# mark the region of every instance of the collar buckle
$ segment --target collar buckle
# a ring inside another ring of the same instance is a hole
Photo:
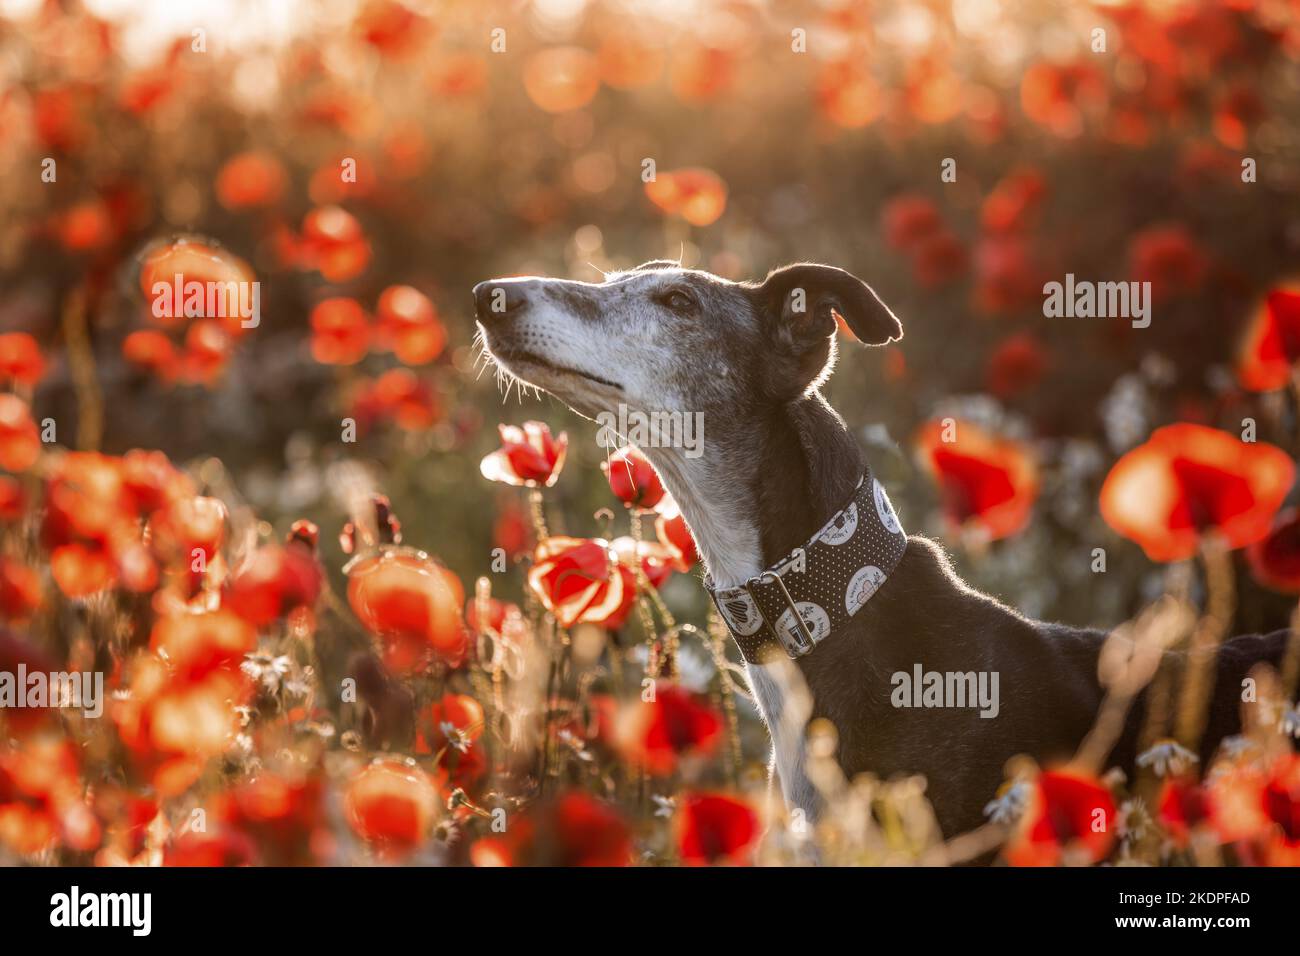
[[[808,654],[816,648],[817,639],[808,627],[781,576],[772,570],[766,570],[745,582],[744,586],[755,606],[760,607],[753,591],[753,585],[758,584],[762,585],[775,581],[789,609],[796,626],[785,630],[780,629],[775,621],[768,626],[790,658],[794,659]]]

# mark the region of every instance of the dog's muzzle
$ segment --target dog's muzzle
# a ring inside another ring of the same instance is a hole
[[[481,322],[486,323],[522,312],[528,304],[531,291],[527,282],[519,280],[490,280],[477,284],[473,289],[476,317]]]

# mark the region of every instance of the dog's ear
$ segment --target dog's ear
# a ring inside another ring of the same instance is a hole
[[[801,340],[810,345],[829,337],[835,328],[835,315],[839,315],[858,339],[867,345],[880,345],[902,337],[901,323],[868,284],[845,270],[828,265],[800,263],[773,270],[758,289],[766,313],[780,320],[778,325],[788,332],[795,346]]]

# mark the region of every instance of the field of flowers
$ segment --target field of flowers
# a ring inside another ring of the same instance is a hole
[[[1194,761],[1205,682],[1171,680],[1154,652],[1173,646],[1209,653],[1226,635],[1288,627],[1300,592],[1300,377],[1300,4],[1293,0],[1025,0],[800,0],[347,0],[285,4],[0,0],[0,863],[125,865],[949,863],[990,856],[1015,865],[1094,863],[1300,864],[1299,641],[1277,673],[1262,668],[1244,700],[1245,728],[1208,768]],[[733,645],[706,599],[689,530],[643,457],[598,446],[595,427],[551,400],[502,388],[475,345],[471,286],[494,275],[545,274],[586,279],[664,255],[739,280],[796,260],[831,262],[867,279],[903,321],[905,340],[883,349],[845,349],[827,394],[859,438],[909,530],[941,539],[966,579],[1031,615],[1118,630],[1102,668],[1109,703],[1072,766],[1013,768],[975,835],[938,835],[919,778],[838,780],[826,728],[811,728],[810,759],[831,803],[816,826],[791,818],[767,790],[767,743]],[[1046,314],[1043,285],[1069,275],[1088,280],[1150,282],[1151,323]],[[1157,701],[1137,779],[1110,772],[1103,755],[1133,696],[1149,685]],[[79,707],[58,689],[2,681],[15,674],[84,674]],[[242,301],[191,296],[191,282],[240,289]]]

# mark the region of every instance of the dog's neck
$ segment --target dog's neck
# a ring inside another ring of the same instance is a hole
[[[803,545],[852,494],[863,471],[863,458],[844,423],[816,390],[797,400],[775,408],[757,409],[728,423],[727,433],[707,438],[703,456],[689,459],[680,449],[645,449],[678,504],[694,536],[702,559],[717,588],[737,587],[798,546]]]
[[[842,420],[815,390],[784,406],[735,415],[724,434],[706,438],[704,455],[693,459],[674,449],[645,449],[680,508],[716,588],[739,586],[794,549],[808,541],[851,496],[863,472],[863,459]],[[794,691],[789,671],[770,671],[767,666],[748,666],[749,683],[773,742],[773,761],[787,807],[801,809],[814,820],[820,800],[805,771],[803,728],[810,714],[808,694]]]

